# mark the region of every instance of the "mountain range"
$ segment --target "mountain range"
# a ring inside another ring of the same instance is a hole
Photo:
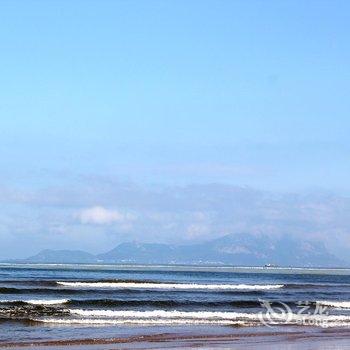
[[[247,234],[230,234],[219,238],[202,243],[186,245],[172,245],[156,243],[139,243],[133,242],[123,243],[108,252],[95,255],[79,250],[44,250],[26,259],[16,260],[11,262],[38,263],[115,263],[121,264],[125,263],[158,264],[204,264],[254,266],[259,266],[267,264],[282,266],[327,267],[345,267],[346,263],[328,252],[323,243],[314,241],[302,241],[287,237],[275,238],[264,235],[259,236]]]

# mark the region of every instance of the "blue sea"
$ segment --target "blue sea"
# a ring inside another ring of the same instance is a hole
[[[80,339],[88,337],[101,338],[132,334],[157,334],[161,331],[179,329],[183,332],[197,328],[203,330],[220,329],[224,332],[229,332],[233,329],[245,327],[256,328],[290,325],[304,327],[350,327],[350,270],[342,269],[244,268],[222,267],[164,266],[68,265],[0,264],[0,342],[12,342],[67,339]]]

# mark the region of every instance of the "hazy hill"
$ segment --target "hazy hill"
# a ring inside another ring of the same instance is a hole
[[[46,249],[33,256],[23,260],[24,262],[47,263],[89,263],[94,262],[97,260],[95,256],[91,254],[84,251],[78,250],[54,250]]]
[[[123,243],[111,250],[102,254],[93,255],[83,251],[57,250],[43,250],[38,254],[21,261],[24,262],[47,263],[141,263],[152,264],[156,263],[171,264],[216,264],[239,265],[264,265],[269,263],[281,266],[321,266],[326,267],[345,266],[345,263],[329,253],[322,243],[311,241],[301,241],[286,237],[277,239],[262,235],[258,236],[246,234],[231,234],[223,237],[202,243],[178,246],[153,243]]]
[[[115,248],[103,254],[97,255],[98,261],[109,262],[128,262],[151,263],[169,263],[176,255],[177,249],[169,245],[163,244],[139,243],[122,243]]]

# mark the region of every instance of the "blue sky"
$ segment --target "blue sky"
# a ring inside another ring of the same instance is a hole
[[[3,1],[0,10],[1,74],[1,159],[4,181],[20,181],[21,177],[33,177],[32,181],[43,181],[42,172],[98,173],[121,176],[139,181],[194,182],[219,181],[286,190],[313,186],[348,190],[349,160],[349,86],[349,28],[347,17],[350,6],[347,1],[111,1]],[[195,172],[197,163],[202,171]],[[51,181],[49,173],[44,181]]]
[[[3,195],[3,232],[12,237],[14,229],[6,224],[10,217],[22,216],[41,217],[46,209],[33,208],[33,202],[18,203],[18,199],[38,191],[45,197],[45,189],[67,191],[85,179],[99,179],[99,186],[104,181],[134,182],[143,188],[197,184],[218,183],[282,192],[331,191],[343,196],[350,193],[349,131],[350,49],[348,16],[350,5],[348,1],[51,1],[29,1],[1,1],[0,6],[0,96],[0,185],[4,193],[16,193],[16,202]],[[50,231],[43,223],[33,234]],[[100,205],[103,199],[89,205]]]

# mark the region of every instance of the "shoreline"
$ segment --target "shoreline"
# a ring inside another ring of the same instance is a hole
[[[283,326],[275,330],[265,329],[234,329],[231,334],[218,332],[210,334],[196,333],[194,331],[187,334],[170,332],[155,334],[133,335],[108,338],[61,339],[61,340],[30,341],[16,342],[0,342],[0,349],[24,350],[26,349],[41,348],[44,350],[73,349],[105,349],[107,345],[109,349],[162,349],[166,348],[179,349],[236,349],[240,348],[263,349],[282,349],[287,346],[290,349],[309,349],[310,345],[317,345],[317,349],[329,349],[341,345],[350,349],[350,329],[338,328],[326,329]]]

